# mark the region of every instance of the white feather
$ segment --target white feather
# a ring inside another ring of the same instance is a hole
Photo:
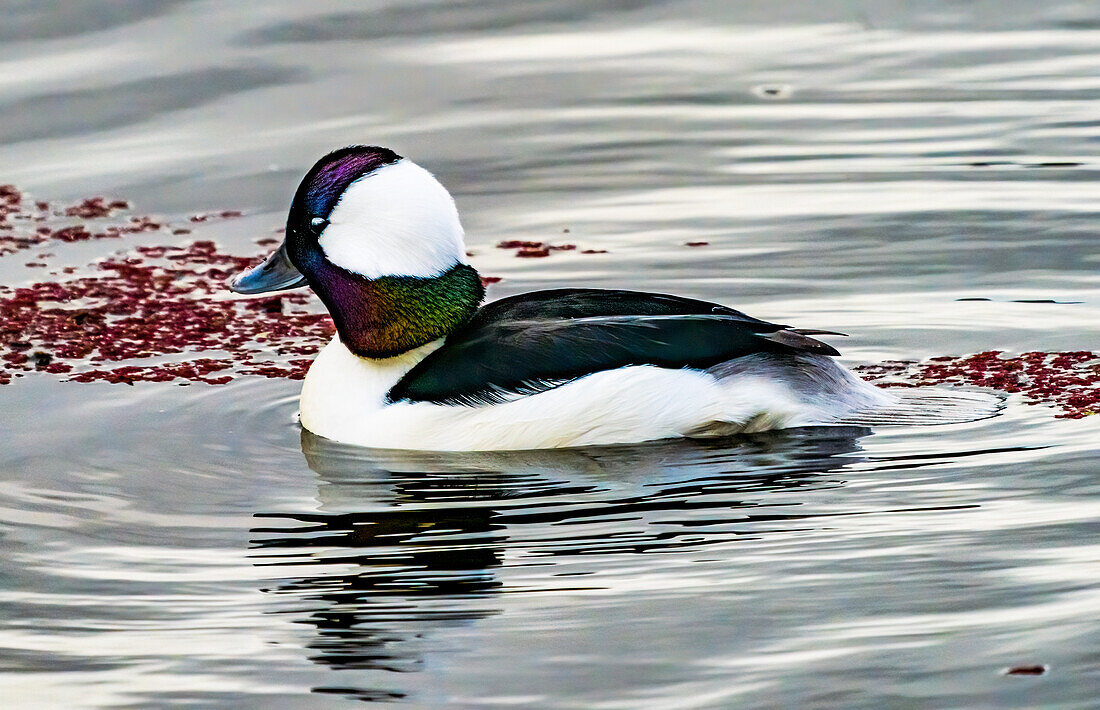
[[[441,344],[440,340],[395,358],[372,360],[356,357],[336,338],[318,355],[305,380],[300,403],[301,425],[314,433],[336,441],[370,447],[442,450],[491,450],[526,449],[636,442],[692,435],[716,435],[831,422],[856,409],[890,403],[893,397],[850,374],[825,357],[809,356],[811,366],[824,367],[823,391],[812,393],[790,383],[784,366],[769,369],[764,361],[730,374],[636,366],[596,373],[550,390],[494,405],[472,407],[384,401],[386,392],[416,363]]]
[[[329,216],[329,223],[320,236],[318,242],[330,262],[369,278],[391,275],[427,277],[437,276],[465,259],[463,231],[453,198],[431,173],[406,158],[353,181],[344,192]]]

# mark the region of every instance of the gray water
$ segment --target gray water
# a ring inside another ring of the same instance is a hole
[[[482,456],[355,450],[302,434],[294,419],[298,382],[247,378],[222,386],[76,384],[37,374],[0,388],[0,695],[4,708],[338,708],[376,700],[414,708],[1100,708],[1100,416],[1071,421],[1010,396],[1000,417],[955,426],[808,429],[727,440]],[[409,2],[7,2],[0,5],[0,177],[51,201],[114,193],[169,219],[221,207],[248,211],[216,236],[227,249],[250,254],[252,237],[278,227],[300,175],[324,151],[355,142],[386,144],[434,171],[457,197],[477,269],[503,278],[489,296],[575,284],[668,291],[720,301],[767,319],[851,333],[840,345],[848,365],[995,350],[1095,350],[1100,343],[1100,162],[1100,5],[1086,1],[735,2],[612,0]],[[521,260],[491,246],[501,239],[561,240],[610,253]],[[0,260],[6,284],[34,281],[19,255]],[[1004,676],[1007,666],[1046,664],[1043,676]]]

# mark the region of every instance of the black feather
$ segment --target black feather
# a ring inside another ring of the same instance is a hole
[[[482,308],[467,325],[447,338],[445,344],[418,364],[390,390],[389,399],[468,405],[502,402],[515,397],[547,390],[591,373],[633,365],[703,369],[734,358],[759,352],[808,352],[838,354],[829,345],[717,304],[660,294],[589,289],[562,289],[525,294],[497,301]]]
[[[537,320],[570,319],[603,316],[632,315],[725,315],[755,326],[762,332],[772,332],[789,327],[764,321],[722,305],[700,300],[665,294],[621,290],[585,288],[581,289],[549,289],[512,296],[484,305],[467,325],[467,329],[475,329],[484,324],[507,320]]]

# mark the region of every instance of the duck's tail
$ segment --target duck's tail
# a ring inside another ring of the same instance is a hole
[[[784,412],[785,426],[833,424],[865,426],[949,424],[983,419],[997,414],[1003,406],[1002,398],[983,392],[944,387],[900,388],[884,388],[865,381],[827,356],[806,352],[793,353],[760,353],[735,359],[710,368],[709,372],[734,391],[753,387],[769,395],[770,411]]]

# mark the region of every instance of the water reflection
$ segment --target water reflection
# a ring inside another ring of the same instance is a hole
[[[538,588],[507,585],[500,577],[501,566],[558,565],[562,559],[596,561],[594,556],[693,550],[777,527],[804,526],[815,514],[784,493],[819,489],[844,484],[834,473],[859,458],[859,439],[870,432],[862,427],[789,430],[711,442],[675,441],[644,445],[529,452],[446,453],[369,450],[336,444],[303,431],[301,444],[309,467],[318,474],[318,512],[256,514],[266,522],[252,530],[256,564],[285,568],[270,593],[291,596],[302,604],[290,611],[297,622],[317,628],[309,647],[312,661],[338,669],[388,673],[418,671],[429,652],[441,651],[431,643],[432,630],[471,623],[503,611],[502,593],[577,589],[576,581],[591,571],[565,571],[540,577],[558,585]],[[392,689],[339,687],[315,689],[370,700],[403,697]]]

